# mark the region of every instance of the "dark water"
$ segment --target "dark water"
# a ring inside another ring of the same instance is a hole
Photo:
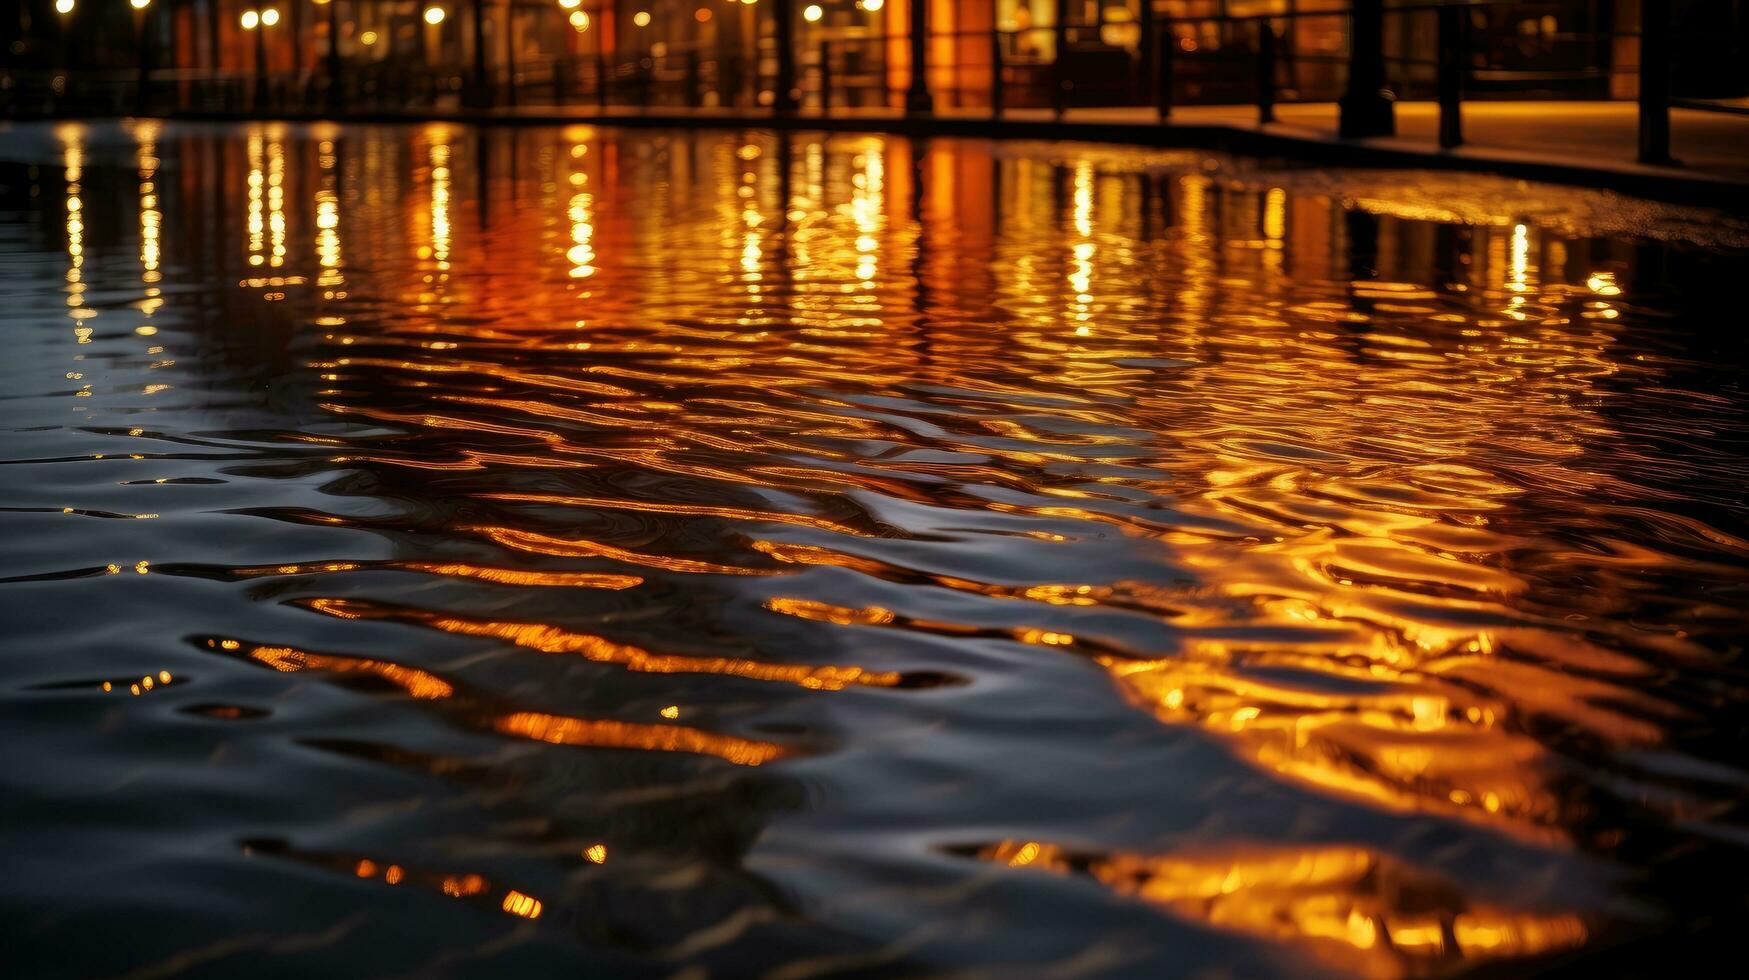
[[[94,125],[0,130],[0,616],[0,805],[4,805],[0,970],[11,976],[991,976],[1267,976],[1656,971],[1734,944],[1749,870],[1743,641],[1749,623],[1743,225],[1718,215],[1472,176],[1305,171],[1185,154],[802,134]]]

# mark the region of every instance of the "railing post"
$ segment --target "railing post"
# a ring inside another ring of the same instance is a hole
[[[1439,145],[1448,150],[1463,143],[1461,108],[1464,66],[1467,55],[1465,12],[1458,6],[1447,4],[1438,8],[1438,88],[1439,110]]]
[[[1258,123],[1263,124],[1275,122],[1276,70],[1276,36],[1269,17],[1260,17],[1257,21],[1257,89]]]
[[[1002,49],[1000,28],[992,26],[990,39],[991,79],[991,111],[993,119],[1000,120],[1004,110],[1004,58]]]
[[[1142,0],[1139,20],[1140,40],[1138,47],[1138,75],[1135,88],[1135,96],[1138,101],[1145,101],[1151,98],[1154,81],[1153,74],[1157,66],[1156,29],[1153,0]]]
[[[774,25],[774,41],[777,48],[777,71],[775,80],[773,106],[776,113],[782,115],[792,114],[797,106],[793,18],[794,20],[794,0],[775,0],[773,7]]]
[[[819,42],[817,55],[818,59],[817,74],[819,93],[819,106],[822,117],[829,114],[831,95],[831,82],[829,41],[823,39]]]
[[[1391,135],[1395,132],[1393,101],[1387,90],[1384,55],[1383,0],[1352,0],[1350,27],[1349,75],[1346,89],[1339,102],[1340,111],[1339,132],[1345,138]]]
[[[149,108],[150,51],[152,40],[152,18],[156,11],[152,10],[139,11],[138,54],[138,72],[136,90],[136,113],[142,116],[148,114]]]
[[[329,0],[327,12],[328,46],[326,57],[329,90],[327,102],[331,112],[338,111],[344,103],[342,87],[342,64],[338,44],[340,35],[339,30],[338,0]]]
[[[487,70],[487,54],[484,25],[485,25],[487,0],[473,0],[472,21],[473,63],[473,77],[468,101],[475,107],[488,107],[492,100]],[[329,0],[330,16],[330,46],[338,36],[333,33],[333,8],[337,5],[335,0]]]
[[[254,86],[254,101],[253,109],[256,115],[266,115],[268,99],[268,85],[266,77],[266,58],[264,36],[266,30],[259,26],[251,32],[254,36],[255,73]]]
[[[1670,24],[1669,5],[1651,0],[1642,0],[1638,108],[1638,156],[1640,162],[1650,164],[1667,164],[1672,162],[1669,151],[1670,135]]]
[[[1055,115],[1060,118],[1065,111],[1066,95],[1066,86],[1071,84],[1063,68],[1064,59],[1068,49],[1068,18],[1071,5],[1069,0],[1056,0],[1055,6],[1054,43],[1054,53],[1051,76],[1052,82],[1052,104]]]
[[[934,104],[928,81],[928,0],[909,0],[911,71],[910,83],[906,97],[905,109],[908,114],[928,114],[933,112]]]
[[[1170,117],[1173,100],[1174,60],[1177,43],[1171,19],[1159,22],[1155,42],[1156,59],[1155,57],[1154,94],[1158,117],[1163,121]]]
[[[598,25],[594,36],[596,83],[596,96],[598,108],[604,111],[608,105],[608,72],[604,40],[607,35],[605,24],[612,7],[604,6],[599,9],[599,15],[603,23]]]
[[[506,103],[511,107],[517,104],[517,70],[515,56],[514,8],[512,0],[505,0],[505,16],[504,20],[506,77],[505,88]]]

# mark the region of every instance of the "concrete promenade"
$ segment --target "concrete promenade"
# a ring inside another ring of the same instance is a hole
[[[1464,146],[1444,151],[1437,144],[1438,108],[1433,102],[1398,103],[1396,136],[1351,140],[1337,137],[1337,107],[1332,103],[1279,104],[1276,122],[1259,125],[1254,105],[1176,107],[1165,124],[1148,108],[1080,109],[1058,115],[1046,109],[1013,109],[994,120],[987,109],[944,109],[929,115],[909,116],[897,110],[834,108],[828,117],[808,108],[781,119],[764,110],[519,105],[483,110],[433,108],[339,113],[342,119],[378,121],[442,120],[491,124],[609,124],[643,126],[781,127],[846,131],[870,130],[907,134],[1121,142],[1147,146],[1192,147],[1337,165],[1432,168],[1490,172],[1527,179],[1602,187],[1642,196],[1749,211],[1749,113],[1677,108],[1671,112],[1673,166],[1648,166],[1636,162],[1637,108],[1633,102],[1516,101],[1464,104]]]

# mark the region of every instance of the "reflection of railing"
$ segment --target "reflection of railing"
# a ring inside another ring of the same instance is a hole
[[[1662,160],[1667,152],[1671,32],[1669,5],[1645,4],[1646,30],[1627,34],[1603,28],[1515,34],[1507,46],[1500,32],[1526,11],[1557,5],[1486,0],[1355,1],[1350,7],[1247,15],[1163,16],[1149,0],[1136,22],[929,33],[919,46],[932,53],[921,100],[906,58],[894,55],[913,50],[911,35],[811,36],[781,46],[767,33],[733,51],[718,45],[657,45],[635,52],[591,51],[497,67],[426,64],[410,54],[361,64],[326,57],[320,70],[285,75],[147,68],[88,71],[0,70],[11,114],[112,113],[161,109],[258,113],[577,103],[632,107],[734,107],[826,113],[862,109],[914,110],[937,99],[959,111],[986,109],[997,119],[1014,110],[1064,111],[1093,107],[1150,107],[1163,117],[1184,104],[1255,104],[1261,122],[1273,121],[1278,103],[1341,101],[1345,135],[1369,135],[1390,129],[1390,100],[1399,96],[1435,97],[1441,105],[1441,144],[1461,143],[1460,106],[1464,99],[1503,94],[1607,96],[1612,78],[1650,72],[1641,90],[1643,159]],[[1688,107],[1744,112],[1742,101],[1684,100]],[[1622,66],[1615,55],[1624,40],[1638,47],[1640,65]],[[1373,119],[1349,124],[1352,106],[1370,100]],[[1399,51],[1386,53],[1386,21]]]

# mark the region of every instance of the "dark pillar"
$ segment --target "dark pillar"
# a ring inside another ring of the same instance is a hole
[[[1155,55],[1153,77],[1155,106],[1160,119],[1165,122],[1170,116],[1173,102],[1174,58],[1177,47],[1177,40],[1170,21],[1159,24],[1153,41]]]
[[[1001,33],[993,19],[990,37],[991,87],[990,101],[992,118],[998,120],[1002,117],[1004,108],[1004,58],[1001,40]]]
[[[1445,5],[1438,9],[1438,49],[1437,62],[1439,113],[1439,143],[1442,148],[1452,148],[1462,144],[1461,106],[1464,65],[1467,55],[1465,40],[1465,13],[1459,6]]]
[[[1059,117],[1064,110],[1068,92],[1073,83],[1065,74],[1064,65],[1068,49],[1068,25],[1070,6],[1069,0],[1056,0],[1054,8],[1054,54],[1051,73],[1052,91],[1052,108]]]
[[[1257,94],[1258,120],[1260,124],[1275,122],[1276,80],[1276,36],[1271,19],[1264,17],[1257,20]]]
[[[933,112],[933,98],[930,92],[927,75],[928,21],[928,0],[909,0],[911,69],[911,78],[905,105],[908,114],[928,114]]]
[[[1670,20],[1668,5],[1654,0],[1642,0],[1638,107],[1639,117],[1638,147],[1640,163],[1667,164],[1671,162],[1669,151],[1670,129],[1669,110],[1671,65],[1669,48]]]
[[[264,23],[259,23],[251,32],[254,36],[255,74],[254,95],[254,112],[265,115],[268,99],[268,85],[266,77],[266,60],[265,35],[267,28]]]
[[[339,19],[338,14],[339,0],[330,0],[327,4],[327,21],[328,47],[326,53],[326,62],[328,78],[327,100],[330,111],[337,111],[344,102],[342,88],[342,65],[339,46]]]
[[[292,85],[299,93],[301,98],[302,88],[303,49],[303,3],[295,0],[286,4],[287,25],[291,36],[292,60]]]
[[[504,34],[505,32],[506,100],[508,105],[515,106],[517,99],[517,91],[514,26],[513,21],[513,0],[505,0]]]
[[[780,114],[791,114],[797,108],[794,33],[794,0],[775,0],[773,5],[774,33],[778,61],[773,96],[773,109]]]
[[[1145,104],[1152,99],[1154,75],[1157,65],[1157,52],[1156,27],[1153,0],[1142,0],[1139,20],[1140,40],[1138,46],[1138,69],[1137,78],[1139,89],[1136,94],[1136,101]]]
[[[487,0],[473,0],[472,9],[473,76],[469,101],[473,106],[482,107],[489,106],[492,101],[490,80],[488,76],[486,43],[484,30]]]
[[[1346,138],[1394,135],[1394,114],[1392,96],[1387,92],[1384,56],[1383,0],[1353,0],[1350,18],[1350,48],[1348,85],[1339,102],[1340,112],[1339,133]]]
[[[146,115],[149,110],[149,88],[153,17],[156,11],[150,9],[138,12],[138,70],[136,98],[136,115]]]

